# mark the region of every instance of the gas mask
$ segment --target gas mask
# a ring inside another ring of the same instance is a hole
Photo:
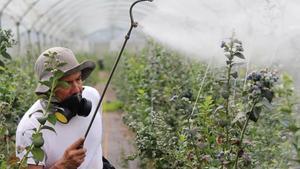
[[[71,119],[73,117],[77,115],[86,117],[87,116],[89,115],[92,107],[92,102],[82,97],[81,93],[77,93],[77,94],[72,95],[67,98],[61,102],[57,103],[53,103],[55,108],[54,114],[57,120],[62,123],[65,124],[67,124]]]

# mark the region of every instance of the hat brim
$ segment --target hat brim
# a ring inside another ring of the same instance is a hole
[[[81,79],[84,80],[90,75],[95,68],[96,66],[94,62],[90,61],[86,61],[64,72],[64,77],[72,74],[76,72],[82,71],[81,72]],[[49,87],[44,85],[40,83],[39,82],[35,92],[38,95],[43,94],[49,91]]]

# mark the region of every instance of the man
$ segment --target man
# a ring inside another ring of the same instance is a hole
[[[29,169],[71,169],[75,168],[90,169],[103,169],[101,142],[102,136],[102,124],[100,110],[97,114],[86,139],[83,138],[98,103],[100,96],[96,89],[87,86],[83,86],[82,81],[86,79],[95,68],[95,64],[89,60],[79,64],[71,50],[66,48],[59,47],[55,47],[47,50],[39,56],[35,64],[35,70],[39,80],[48,80],[51,75],[50,71],[47,71],[45,66],[48,58],[44,55],[50,52],[56,52],[58,59],[66,64],[58,68],[64,72],[64,76],[60,79],[68,84],[67,86],[58,85],[55,89],[54,96],[52,104],[60,110],[62,114],[56,116],[58,121],[55,125],[47,124],[55,129],[55,132],[48,130],[42,130],[44,141],[42,148],[45,153],[44,160],[36,164],[31,154],[27,161]],[[16,134],[16,146],[24,151],[17,151],[17,157],[22,159],[26,152],[24,148],[32,143],[32,129],[38,128],[40,124],[37,119],[42,113],[32,113],[45,108],[45,99],[38,99],[32,106],[23,116],[18,126]],[[45,95],[49,91],[49,87],[39,83],[34,93],[38,95]],[[70,117],[63,118],[66,112],[72,113],[77,112]]]

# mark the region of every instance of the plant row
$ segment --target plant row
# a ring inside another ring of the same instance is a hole
[[[289,168],[297,165],[299,159],[298,126],[299,122],[295,115],[297,102],[291,77],[285,73],[278,72],[269,68],[249,71],[244,64],[245,57],[242,42],[233,37],[227,42],[222,42],[221,47],[224,51],[225,62],[223,67],[217,67],[210,63],[204,63],[183,56],[154,43],[150,42],[140,54],[129,54],[124,57],[123,65],[118,74],[118,78],[115,82],[118,87],[118,95],[124,103],[124,109],[127,113],[124,117],[124,121],[136,134],[137,153],[130,158],[140,158],[142,162],[142,168],[156,168],[160,169],[175,168],[208,169],[221,168]]]

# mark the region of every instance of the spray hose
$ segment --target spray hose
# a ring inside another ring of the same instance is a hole
[[[151,2],[154,0],[136,0],[131,6],[129,11],[131,23],[131,25],[128,32],[125,37],[125,40],[123,44],[119,54],[114,64],[111,72],[109,76],[109,78],[103,90],[102,95],[97,106],[95,110],[92,118],[89,125],[84,137],[85,140],[87,136],[94,121],[95,117],[102,102],[106,92],[111,80],[117,66],[122,55],[124,49],[130,37],[132,29],[137,27],[138,25],[138,23],[134,21],[133,14],[132,15],[132,10],[135,5],[140,2],[147,1]]]

